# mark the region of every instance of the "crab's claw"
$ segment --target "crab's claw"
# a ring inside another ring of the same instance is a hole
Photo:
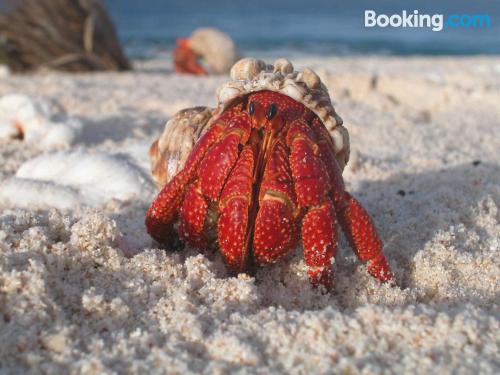
[[[205,69],[197,62],[199,57],[189,46],[189,39],[183,38],[178,38],[177,41],[177,46],[173,52],[174,67],[176,72],[180,73],[200,75],[206,75],[207,73]]]

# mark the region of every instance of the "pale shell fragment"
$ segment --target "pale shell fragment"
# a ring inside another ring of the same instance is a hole
[[[145,195],[151,194],[154,189],[154,185],[148,175],[139,167],[126,157],[101,152],[69,151],[61,151],[53,153],[41,155],[22,164],[15,176],[0,184],[0,205],[14,206],[18,207],[72,209],[85,206],[98,207],[103,205],[112,200],[125,201],[136,200]]]
[[[297,101],[301,102],[303,97],[304,97],[304,90],[299,86],[293,83],[291,84],[285,85],[281,91],[284,94],[292,98]]]
[[[241,91],[234,87],[222,87],[218,93],[218,95],[219,99],[225,102],[228,102],[239,96]]]
[[[243,58],[234,64],[230,71],[230,75],[233,80],[250,80],[266,69],[266,65],[264,61],[252,58]]]
[[[40,98],[34,98],[21,94],[10,94],[0,97],[0,138],[7,139],[19,138],[28,143],[35,144],[40,149],[66,148],[73,144],[82,132],[82,125],[80,121],[67,115],[56,103]]]
[[[289,60],[283,58],[277,59],[274,64],[274,72],[279,72],[284,76],[289,74],[293,72],[294,68],[292,64]]]
[[[213,109],[206,107],[195,107],[179,111],[167,123],[162,134],[152,145],[149,152],[151,160],[151,164],[152,172],[156,182],[160,187],[166,184],[184,165],[194,145],[199,138],[208,128],[207,124],[213,113]]]
[[[298,75],[297,79],[305,83],[309,89],[318,89],[321,83],[321,81],[318,75],[312,70],[308,68],[306,68]]]
[[[335,153],[336,152],[338,152],[344,148],[344,139],[343,135],[339,129],[339,127],[337,127],[330,132],[330,133],[334,142]]]

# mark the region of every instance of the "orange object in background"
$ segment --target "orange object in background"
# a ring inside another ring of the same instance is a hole
[[[231,67],[240,57],[240,55],[232,39],[226,34],[214,28],[201,28],[195,30],[190,37],[177,39],[177,45],[173,52],[173,57],[174,67],[177,73],[202,75],[211,74],[223,74],[228,73]]]
[[[198,56],[194,51],[190,49],[188,45],[189,41],[185,38],[181,38],[177,40],[177,46],[173,52],[174,67],[177,73],[181,73],[201,75],[208,74],[205,70],[198,62]]]

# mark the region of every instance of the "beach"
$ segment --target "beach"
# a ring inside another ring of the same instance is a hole
[[[324,294],[309,285],[301,248],[280,263],[260,268],[255,275],[230,276],[219,254],[202,255],[194,249],[164,250],[147,235],[144,225],[145,213],[158,190],[151,175],[148,148],[177,110],[197,105],[216,106],[215,89],[227,80],[226,76],[194,77],[173,74],[162,60],[137,63],[138,71],[123,73],[68,74],[48,72],[0,77],[0,96],[15,93],[57,102],[58,108],[82,124],[70,145],[45,147],[38,141],[0,139],[0,375],[19,373],[48,374],[179,374],[183,373],[396,374],[495,374],[500,372],[500,210],[500,57],[398,57],[364,56],[359,57],[302,57],[293,61],[296,68],[313,67],[328,88],[334,104],[351,136],[351,158],[343,173],[347,190],[359,199],[371,215],[384,243],[384,251],[395,273],[395,282],[383,284],[369,276],[344,239],[339,243],[333,292]],[[63,180],[60,173],[36,177],[38,164],[52,169],[58,162],[67,174],[77,162],[85,182],[72,175]]]

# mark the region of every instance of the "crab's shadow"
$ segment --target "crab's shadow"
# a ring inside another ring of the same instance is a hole
[[[500,165],[475,161],[467,164],[417,174],[399,173],[386,180],[380,181],[364,181],[354,193],[364,204],[367,209],[371,213],[385,243],[386,252],[396,258],[400,255],[410,259],[414,257],[416,253],[424,248],[425,244],[435,236],[437,232],[447,230],[452,226],[463,224],[468,229],[472,229],[481,236],[486,236],[484,229],[477,221],[474,211],[487,196],[491,197],[497,205],[500,204],[499,190],[491,187],[500,185]]]
[[[352,192],[362,203],[371,215],[384,243],[384,251],[396,271],[396,288],[402,290],[413,287],[414,258],[418,252],[424,250],[429,242],[441,231],[449,231],[451,226],[464,225],[466,230],[470,230],[486,241],[489,235],[477,219],[477,212],[484,200],[491,198],[498,207],[500,203],[500,189],[493,188],[500,185],[500,166],[489,163],[470,162],[472,163],[420,173],[398,173],[385,180],[375,181],[364,181]],[[365,303],[362,298],[359,302],[345,301],[348,296],[356,295],[361,286],[349,280],[360,264],[343,239],[340,244],[337,259],[338,276],[344,279],[341,287],[337,288],[333,295],[318,303],[306,298],[302,300],[285,285],[282,295],[276,298],[277,293],[269,292],[270,280],[267,272],[258,273],[256,282],[267,306],[278,306],[292,310],[308,310],[321,309],[328,305],[334,304],[341,308],[346,307],[352,308]],[[483,300],[472,301],[470,296],[460,300],[445,300],[448,305],[457,305],[467,302],[490,303]],[[289,285],[296,285],[300,282],[298,273],[288,273]],[[460,250],[475,253],[477,249],[464,247]],[[434,296],[433,302],[441,303],[440,296]],[[415,302],[431,302],[424,299]],[[378,303],[385,304],[382,298]],[[464,241],[460,237],[456,241]]]

